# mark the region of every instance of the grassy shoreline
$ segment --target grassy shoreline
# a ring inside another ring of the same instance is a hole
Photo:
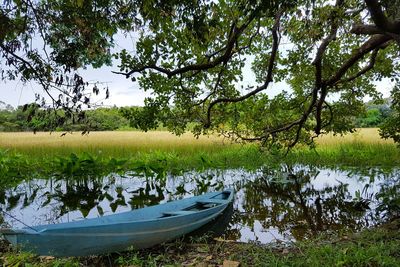
[[[147,266],[239,266],[237,265],[228,265],[227,261],[245,266],[400,266],[400,253],[398,249],[400,245],[400,218],[372,229],[366,229],[358,233],[343,233],[339,236],[331,237],[321,236],[312,240],[297,242],[288,246],[283,244],[277,244],[265,246],[232,242],[220,239],[210,241],[205,243],[202,239],[189,242],[178,241],[142,251],[129,251],[100,256],[73,258],[64,258],[40,257],[27,253],[19,253],[6,246],[2,247],[0,263],[4,266]]]
[[[142,172],[167,172],[175,174],[194,169],[200,171],[209,168],[227,169],[232,168],[242,168],[253,170],[266,166],[284,164],[299,164],[330,167],[347,166],[355,166],[387,168],[394,168],[400,166],[400,149],[391,141],[379,139],[377,129],[362,129],[356,133],[342,137],[334,136],[325,136],[317,140],[318,146],[314,149],[302,147],[291,150],[289,154],[285,155],[286,151],[272,152],[261,149],[255,144],[234,144],[217,136],[201,137],[197,139],[190,134],[185,134],[179,138],[167,132],[94,132],[84,136],[79,133],[68,134],[61,138],[59,133],[0,133],[0,184],[11,177],[14,181],[30,178],[23,174],[29,173],[31,178],[47,177],[55,174],[66,177],[85,175],[103,175],[113,172],[137,171]]]
[[[152,176],[162,173],[170,173],[175,175],[192,170],[200,171],[211,168],[216,169],[228,169],[243,168],[247,170],[255,170],[265,166],[278,166],[282,164],[292,165],[297,164],[339,168],[356,167],[385,169],[389,170],[400,166],[400,150],[393,145],[378,144],[374,145],[352,143],[329,148],[323,147],[312,150],[308,148],[292,150],[288,155],[264,152],[254,145],[239,146],[235,145],[218,150],[195,150],[191,152],[168,150],[152,150],[143,152],[139,151],[121,156],[113,156],[107,153],[74,152],[56,151],[49,155],[38,156],[18,151],[0,149],[0,187],[4,182],[12,180],[16,183],[21,180],[26,179],[51,177],[55,175],[61,178],[76,177],[86,175],[103,176],[113,172],[122,173],[129,171],[133,171],[140,175]]]
[[[340,137],[327,136],[318,140],[319,145],[313,150],[306,147],[297,148],[288,154],[263,151],[253,144],[242,145],[232,144],[227,140],[214,136],[196,139],[188,133],[178,138],[166,132],[95,132],[86,137],[77,132],[62,138],[59,133],[37,133],[0,133],[0,187],[10,187],[27,178],[26,173],[30,174],[32,178],[59,175],[61,179],[82,175],[103,175],[113,172],[123,172],[131,170],[153,174],[170,172],[174,174],[193,169],[202,170],[209,168],[235,168],[256,169],[262,166],[286,163],[337,167],[341,166],[395,168],[400,166],[400,150],[393,142],[379,139],[376,129],[362,129],[357,134]],[[96,257],[57,259],[36,256],[12,250],[7,246],[2,247],[0,253],[0,263],[4,266],[189,266],[215,266],[222,265],[226,259],[237,262],[244,266],[400,266],[400,255],[398,251],[400,244],[400,219],[384,226],[364,230],[360,233],[354,234],[344,233],[338,237],[327,238],[323,237],[303,242],[296,242],[289,247],[273,246],[262,246],[219,241],[204,244],[201,240],[190,243],[177,243],[143,251],[130,251],[118,254]]]

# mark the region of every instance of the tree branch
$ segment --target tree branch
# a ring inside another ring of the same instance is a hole
[[[340,83],[346,83],[354,80],[363,75],[373,68],[375,64],[379,49],[377,48],[372,52],[369,63],[357,73],[345,79],[339,80],[333,85],[336,85]]]
[[[315,59],[313,63],[315,66],[315,82],[313,91],[311,104],[305,114],[304,114],[298,129],[295,141],[292,144],[293,147],[299,139],[300,131],[304,123],[309,115],[312,111],[316,104],[316,111],[315,115],[316,121],[316,126],[314,130],[317,135],[321,134],[320,133],[321,125],[321,118],[322,106],[326,96],[328,92],[328,88],[324,83],[322,76],[322,62],[324,54],[326,50],[330,43],[336,39],[337,32],[339,27],[339,20],[335,11],[331,13],[331,25],[332,25],[329,36],[323,40],[320,46],[317,51]],[[341,7],[345,1],[342,0],[337,0],[336,7]],[[320,90],[320,96],[318,101],[318,93]]]
[[[343,77],[343,76],[348,70],[351,67],[359,60],[365,56],[367,54],[373,50],[383,45],[392,38],[390,36],[378,34],[379,35],[374,35],[359,48],[355,50],[352,56],[344,63],[343,64],[334,75],[330,78],[324,83],[328,86],[332,86],[333,85]]]
[[[273,75],[273,70],[275,65],[275,61],[278,50],[280,37],[278,33],[279,29],[280,19],[283,13],[278,12],[276,16],[274,25],[272,29],[273,42],[272,47],[271,53],[268,64],[267,71],[267,76],[265,82],[260,86],[259,86],[254,90],[242,96],[235,98],[221,98],[217,99],[210,103],[207,112],[207,120],[204,126],[206,128],[210,127],[211,123],[211,111],[214,106],[220,103],[226,103],[230,102],[233,103],[237,102],[242,101],[264,90],[268,87],[269,83],[273,81],[272,77]]]
[[[20,61],[21,63],[26,65],[32,70],[40,84],[42,85],[43,89],[53,102],[54,104],[56,101],[52,95],[50,93],[48,88],[49,86],[43,79],[42,74],[39,73],[31,64],[31,63],[11,51],[1,43],[0,44],[0,48],[4,50],[4,51],[12,56],[16,59]]]
[[[376,26],[386,32],[394,33],[395,34],[399,34],[400,32],[400,21],[389,21],[382,9],[382,7],[377,0],[365,0],[365,2],[373,20]]]
[[[350,33],[353,33],[359,35],[368,35],[381,34],[385,34],[385,32],[383,31],[375,25],[357,24],[355,24],[350,31]]]
[[[145,65],[141,67],[132,69],[132,70],[126,73],[113,71],[113,73],[125,75],[127,77],[135,73],[141,72],[148,69],[153,69],[165,74],[170,78],[176,75],[186,73],[190,71],[201,71],[216,67],[218,65],[226,62],[231,58],[234,53],[233,48],[235,47],[235,43],[244,31],[252,22],[257,16],[259,11],[261,10],[261,7],[257,7],[249,16],[248,21],[239,27],[233,24],[233,29],[231,29],[232,33],[229,34],[228,42],[225,47],[226,48],[220,51],[226,50],[224,54],[218,57],[213,61],[208,61],[205,63],[200,63],[189,65],[173,70],[166,69],[156,65],[156,63],[152,64]]]

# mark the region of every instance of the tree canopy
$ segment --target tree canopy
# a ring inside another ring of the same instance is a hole
[[[114,73],[131,79],[144,90],[152,90],[152,96],[146,99],[145,108],[131,114],[135,125],[145,130],[155,127],[155,121],[160,122],[176,133],[184,132],[190,122],[196,134],[217,131],[235,139],[260,142],[265,145],[292,147],[299,143],[312,144],[314,137],[329,132],[344,133],[353,129],[355,116],[364,111],[363,100],[367,96],[377,99],[381,97],[374,82],[387,78],[396,84],[392,95],[394,106],[399,104],[400,0],[343,0],[329,1],[307,0],[273,1],[260,0],[232,1],[179,0],[169,1],[156,0],[124,1],[92,0],[60,1],[53,0],[27,1],[5,1],[1,6],[0,53],[2,57],[2,79],[37,80],[51,97],[55,106],[69,110],[91,104],[87,92],[100,93],[96,85],[91,85],[73,71],[87,65],[97,67],[118,62]],[[133,32],[139,37],[132,52],[127,50],[111,53],[115,34]],[[383,137],[399,136],[398,110],[395,106],[389,125],[383,128]],[[289,85],[275,95],[270,95],[271,87],[279,87],[283,82]],[[32,46],[33,40],[40,45]]]

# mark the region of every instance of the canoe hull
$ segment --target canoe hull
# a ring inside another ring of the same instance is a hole
[[[232,200],[232,195],[225,203],[221,203],[213,207],[197,212],[189,212],[189,214],[176,216],[168,216],[149,220],[129,221],[119,222],[115,224],[111,223],[86,226],[77,224],[69,228],[67,223],[64,227],[44,228],[40,232],[28,231],[17,231],[13,234],[2,234],[13,244],[19,246],[22,250],[31,252],[40,255],[65,256],[81,256],[103,254],[124,250],[130,247],[137,249],[141,249],[146,248],[181,237],[205,225],[213,220],[225,210],[228,205]],[[191,202],[186,200],[181,200],[186,205]],[[141,210],[153,209],[156,207],[150,207]],[[105,216],[112,217],[115,215]]]

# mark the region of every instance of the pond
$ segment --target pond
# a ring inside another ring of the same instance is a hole
[[[386,170],[374,168],[331,169],[296,165],[298,166],[281,166],[275,169],[265,168],[254,171],[248,171],[243,169],[192,171],[175,176],[169,175],[162,177],[142,177],[130,172],[123,175],[109,175],[105,177],[92,177],[63,180],[57,179],[30,180],[15,187],[0,190],[0,207],[9,215],[3,215],[3,225],[15,227],[23,227],[22,222],[32,225],[72,221],[117,213],[226,188],[233,188],[235,192],[235,199],[229,221],[224,233],[224,238],[244,242],[258,242],[264,244],[277,241],[303,240],[324,231],[339,231],[343,229],[356,230],[374,225],[387,217],[399,212],[400,174],[398,169]]]

